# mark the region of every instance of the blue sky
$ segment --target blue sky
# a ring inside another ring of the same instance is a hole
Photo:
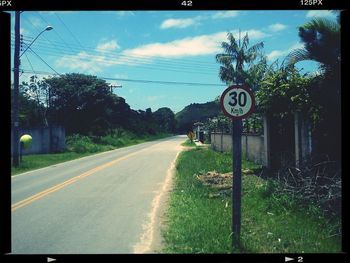
[[[248,32],[251,45],[263,41],[265,54],[271,63],[276,60],[282,61],[291,50],[302,46],[298,36],[298,27],[313,18],[320,16],[335,19],[335,15],[328,11],[276,11],[112,11],[26,12],[21,13],[21,33],[26,43],[30,43],[48,24],[55,29],[43,33],[30,47],[50,66],[48,66],[29,50],[21,58],[21,69],[26,70],[20,77],[20,81],[27,80],[34,72],[41,73],[40,77],[48,77],[44,74],[54,74],[54,70],[60,73],[82,73],[120,80],[110,80],[106,82],[123,87],[114,89],[115,94],[125,98],[127,103],[135,110],[150,108],[154,111],[161,107],[169,107],[176,113],[191,103],[202,103],[211,101],[222,93],[225,87],[218,77],[219,65],[215,60],[215,55],[221,52],[220,43],[225,40],[228,31],[238,34],[239,29],[243,33]],[[207,86],[175,84],[142,83],[135,80],[213,84]],[[317,71],[317,64],[307,62],[296,65],[306,72]],[[12,30],[14,27],[14,14],[12,14]]]

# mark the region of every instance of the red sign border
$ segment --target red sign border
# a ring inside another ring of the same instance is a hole
[[[237,120],[243,119],[250,115],[254,111],[255,107],[255,97],[252,91],[248,85],[244,84],[242,85],[232,85],[225,89],[220,98],[220,104],[222,112],[228,117],[232,119]],[[228,92],[234,89],[239,89],[237,88],[243,89],[247,92],[248,92],[251,97],[252,101],[252,105],[249,111],[245,114],[239,117],[231,115],[232,114],[228,113],[224,107],[223,102],[224,98]]]

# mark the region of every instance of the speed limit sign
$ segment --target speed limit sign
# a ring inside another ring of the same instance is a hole
[[[246,118],[253,112],[255,105],[255,99],[253,94],[251,90],[248,86],[244,85],[233,85],[229,87],[222,93],[220,101],[222,112],[227,116],[233,119],[241,119]]]

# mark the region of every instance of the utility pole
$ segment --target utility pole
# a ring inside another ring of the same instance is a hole
[[[15,38],[14,61],[14,79],[13,102],[13,114],[12,118],[13,124],[13,136],[12,140],[13,150],[13,166],[18,167],[19,163],[19,121],[18,115],[19,113],[19,98],[18,100],[19,92],[19,72],[20,60],[19,56],[20,50],[20,11],[15,11]]]
[[[110,85],[110,92],[113,93],[113,88],[122,88],[122,85]]]
[[[53,28],[52,26],[48,26],[41,32],[38,35],[28,46],[20,56],[20,44],[21,40],[20,33],[20,13],[24,11],[15,11],[15,38],[14,61],[14,76],[13,105],[12,104],[13,113],[12,120],[13,124],[12,133],[13,131],[12,146],[13,150],[12,154],[13,162],[13,166],[18,167],[20,162],[19,155],[20,146],[19,137],[19,97],[19,74],[20,58],[43,32],[52,30]]]
[[[240,243],[241,221],[241,180],[242,176],[241,167],[241,163],[242,157],[241,159],[242,146],[241,142],[242,124],[242,119],[232,120],[232,154],[233,158],[232,167],[233,173],[232,196],[232,233],[233,231],[232,246],[234,248],[240,248]]]

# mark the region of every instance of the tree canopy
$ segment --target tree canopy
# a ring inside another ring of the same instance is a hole
[[[249,41],[248,32],[241,40],[241,34],[239,31],[239,38],[237,41],[231,32],[227,33],[228,42],[222,42],[221,46],[223,47],[224,53],[217,54],[216,57],[217,62],[221,64],[219,74],[220,79],[224,82],[230,85],[234,83],[238,84],[240,83],[244,83],[247,78],[248,72],[247,65],[252,65],[252,64],[258,56],[258,52],[264,45],[262,41],[254,45],[249,47]]]
[[[110,133],[112,129],[119,128],[123,128],[131,131],[137,134],[154,134],[160,132],[174,132],[175,126],[175,122],[174,113],[168,108],[161,108],[153,114],[151,108],[146,109],[146,111],[139,110],[139,111],[132,110],[125,100],[112,92],[109,84],[105,81],[94,76],[72,73],[39,80],[35,77],[32,77],[29,83],[22,83],[21,89],[23,96],[27,96],[28,103],[32,103],[32,110],[43,113],[37,118],[42,120],[37,123],[40,123],[45,126],[52,125],[60,125],[64,126],[68,134],[72,134],[77,133],[87,135],[94,135],[101,136]],[[32,116],[27,114],[27,117]]]

